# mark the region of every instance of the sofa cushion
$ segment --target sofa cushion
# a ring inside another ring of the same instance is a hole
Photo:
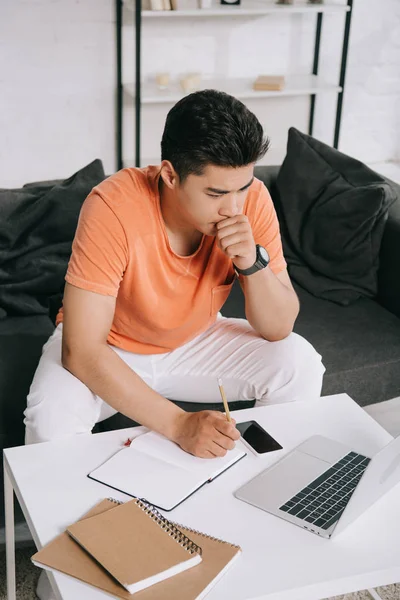
[[[93,187],[106,178],[101,161],[97,159],[58,185],[52,186],[41,185],[11,190],[0,190],[0,317],[21,315],[47,314],[49,298],[60,293],[64,286],[64,278],[70,254],[81,205]]]
[[[0,321],[0,399],[0,444],[2,448],[12,445],[22,444],[24,440],[23,412],[26,407],[26,398],[38,363],[40,358],[43,346],[54,330],[54,326],[47,316],[17,317],[8,318]]]
[[[311,137],[291,128],[289,132],[287,155],[278,175],[277,184],[280,200],[278,215],[280,222],[285,256],[291,277],[315,296],[331,300],[346,306],[360,297],[375,297],[378,289],[377,277],[381,241],[389,207],[396,199],[394,188],[382,177],[358,161]]]
[[[23,189],[29,188],[47,188],[47,189],[63,183],[63,179],[57,179],[53,180],[45,180],[41,181],[31,182],[24,184]]]
[[[280,168],[280,166],[270,166],[256,166],[254,171],[254,175],[263,182],[269,191],[273,202],[277,196],[276,187],[276,183]]]
[[[294,331],[309,341],[321,355],[326,369],[322,391],[322,395],[327,395],[346,392],[361,406],[386,400],[399,395],[400,385],[400,320],[372,299],[361,298],[357,303],[345,307],[317,298],[296,284],[295,288],[300,300],[300,312],[295,324]],[[244,308],[244,298],[239,284],[235,281],[230,295],[222,310],[224,316],[244,318]]]
[[[391,182],[397,191],[397,200],[390,208],[382,240],[380,252],[380,266],[378,276],[378,301],[389,310],[400,318],[400,218],[400,185]]]
[[[295,331],[310,341],[322,356],[327,370],[324,378],[323,395],[346,392],[361,406],[383,401],[398,396],[400,388],[400,319],[371,299],[363,298],[356,303],[345,307],[316,298],[300,287],[295,285],[300,300],[301,310],[295,325]]]

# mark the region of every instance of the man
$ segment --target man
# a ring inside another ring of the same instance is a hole
[[[177,442],[186,451],[205,459],[225,455],[240,435],[219,411],[185,412],[167,398],[192,402],[214,402],[219,401],[218,378],[222,378],[228,400],[256,399],[257,405],[319,398],[324,370],[320,356],[306,340],[291,331],[300,307],[287,273],[276,214],[266,187],[253,176],[254,164],[266,153],[269,143],[257,118],[238,100],[221,92],[209,90],[189,95],[176,104],[168,114],[161,144],[162,164],[141,169],[123,169],[93,188],[82,208],[66,277],[64,300],[55,331],[43,348],[43,353],[29,393],[25,415],[27,444],[91,431],[95,423],[119,412]],[[223,318],[219,312],[237,276],[245,297],[246,319]]]

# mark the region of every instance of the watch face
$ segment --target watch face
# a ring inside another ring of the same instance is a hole
[[[264,247],[260,246],[259,247],[259,253],[262,259],[267,263],[269,262],[270,258],[268,253]]]

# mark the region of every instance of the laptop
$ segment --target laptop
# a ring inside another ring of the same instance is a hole
[[[236,491],[235,497],[325,538],[332,538],[341,532],[400,481],[400,436],[394,439],[372,457],[367,457],[340,443],[317,434],[309,438],[291,451],[276,463],[264,470]]]

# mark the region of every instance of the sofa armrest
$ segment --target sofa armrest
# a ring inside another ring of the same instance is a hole
[[[388,219],[386,223],[381,245],[380,254],[380,264],[378,274],[378,302],[388,310],[400,318],[400,186],[391,182],[398,191],[398,197],[395,203],[390,207],[389,212]]]

